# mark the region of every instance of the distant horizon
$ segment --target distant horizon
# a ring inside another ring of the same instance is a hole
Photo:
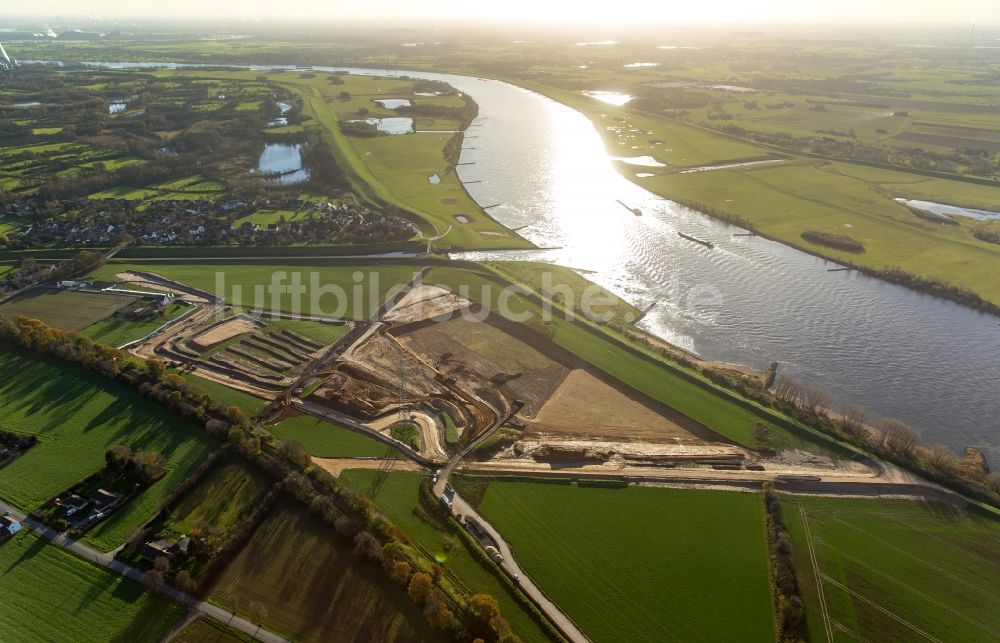
[[[543,25],[568,28],[646,28],[696,25],[722,28],[743,25],[866,25],[885,28],[896,26],[936,26],[945,28],[1000,25],[1000,4],[992,0],[961,0],[949,4],[935,0],[887,0],[878,4],[865,0],[838,0],[804,3],[793,0],[723,0],[700,4],[670,4],[657,0],[633,0],[626,12],[618,5],[596,0],[558,1],[510,0],[500,3],[472,3],[455,0],[384,0],[376,6],[303,0],[289,6],[262,0],[227,1],[199,0],[177,0],[171,4],[125,3],[108,0],[92,0],[83,4],[75,0],[41,0],[20,11],[15,7],[0,11],[0,21],[9,18],[49,21],[81,19],[113,23],[140,20],[152,23],[180,23],[213,20],[259,23],[274,22],[285,26],[307,20],[310,27],[320,23],[360,26],[413,24],[419,26],[467,24],[473,26]]]

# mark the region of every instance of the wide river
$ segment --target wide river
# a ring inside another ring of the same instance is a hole
[[[641,307],[656,302],[641,327],[704,358],[764,368],[772,361],[780,362],[780,373],[828,390],[840,403],[853,402],[875,415],[896,417],[921,430],[925,440],[960,449],[967,445],[982,447],[993,464],[1000,463],[1000,318],[850,272],[827,272],[836,265],[765,239],[733,236],[742,231],[655,195],[627,180],[615,169],[594,126],[582,114],[538,94],[500,81],[445,74],[407,72],[409,76],[442,80],[475,98],[481,111],[468,132],[459,170],[471,194],[482,206],[501,204],[489,213],[541,247],[558,250],[521,252],[473,253],[464,256],[546,261],[590,271],[588,277]],[[714,243],[713,249],[679,238],[678,231]],[[386,71],[317,67],[318,72],[346,69],[352,73],[384,75]],[[637,217],[617,201],[643,212]]]

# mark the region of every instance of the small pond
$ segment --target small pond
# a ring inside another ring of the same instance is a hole
[[[387,117],[385,118],[375,118],[357,119],[346,122],[351,123],[366,123],[374,126],[380,131],[392,135],[406,134],[413,132],[413,119],[408,117]]]
[[[437,174],[436,173],[429,176],[428,177],[428,182],[432,184],[440,184],[441,182],[441,177]]]
[[[397,109],[401,107],[409,107],[411,104],[410,100],[406,99],[375,99],[373,102],[387,109]]]
[[[282,185],[291,185],[304,182],[309,179],[309,171],[303,167],[301,144],[271,143],[265,145],[258,162],[257,173],[266,175],[269,180]]]

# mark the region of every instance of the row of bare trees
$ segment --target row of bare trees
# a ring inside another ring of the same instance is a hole
[[[991,474],[981,454],[973,448],[962,458],[941,444],[926,444],[921,441],[920,435],[914,428],[895,418],[872,419],[861,407],[847,404],[838,414],[831,410],[832,396],[821,388],[804,386],[788,377],[782,376],[776,380],[771,393],[782,409],[866,450],[911,469],[929,478],[979,498],[995,503],[1000,499],[1000,474]]]

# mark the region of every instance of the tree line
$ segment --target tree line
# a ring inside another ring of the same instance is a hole
[[[308,507],[315,516],[330,526],[333,533],[354,543],[354,552],[380,565],[422,610],[429,624],[453,640],[519,641],[500,614],[495,598],[486,594],[469,594],[449,579],[440,565],[419,551],[405,533],[376,508],[371,501],[350,488],[344,487],[334,475],[312,464],[309,454],[295,442],[278,440],[235,406],[225,406],[176,374],[167,372],[166,363],[156,358],[139,363],[122,350],[97,343],[79,333],[53,328],[38,320],[20,316],[0,321],[0,342],[79,365],[99,375],[117,381],[166,406],[185,419],[200,425],[211,435],[226,442],[244,458],[280,482],[272,491],[275,501],[280,490]],[[236,554],[266,513],[258,507],[236,531],[231,530],[225,541],[228,551],[215,563],[220,571],[226,559]],[[202,588],[187,574],[173,576],[174,583],[188,590]],[[211,465],[203,465],[182,488],[190,490]],[[163,572],[154,568],[160,575],[150,576],[151,586],[164,579]],[[180,497],[176,492],[160,508]]]

